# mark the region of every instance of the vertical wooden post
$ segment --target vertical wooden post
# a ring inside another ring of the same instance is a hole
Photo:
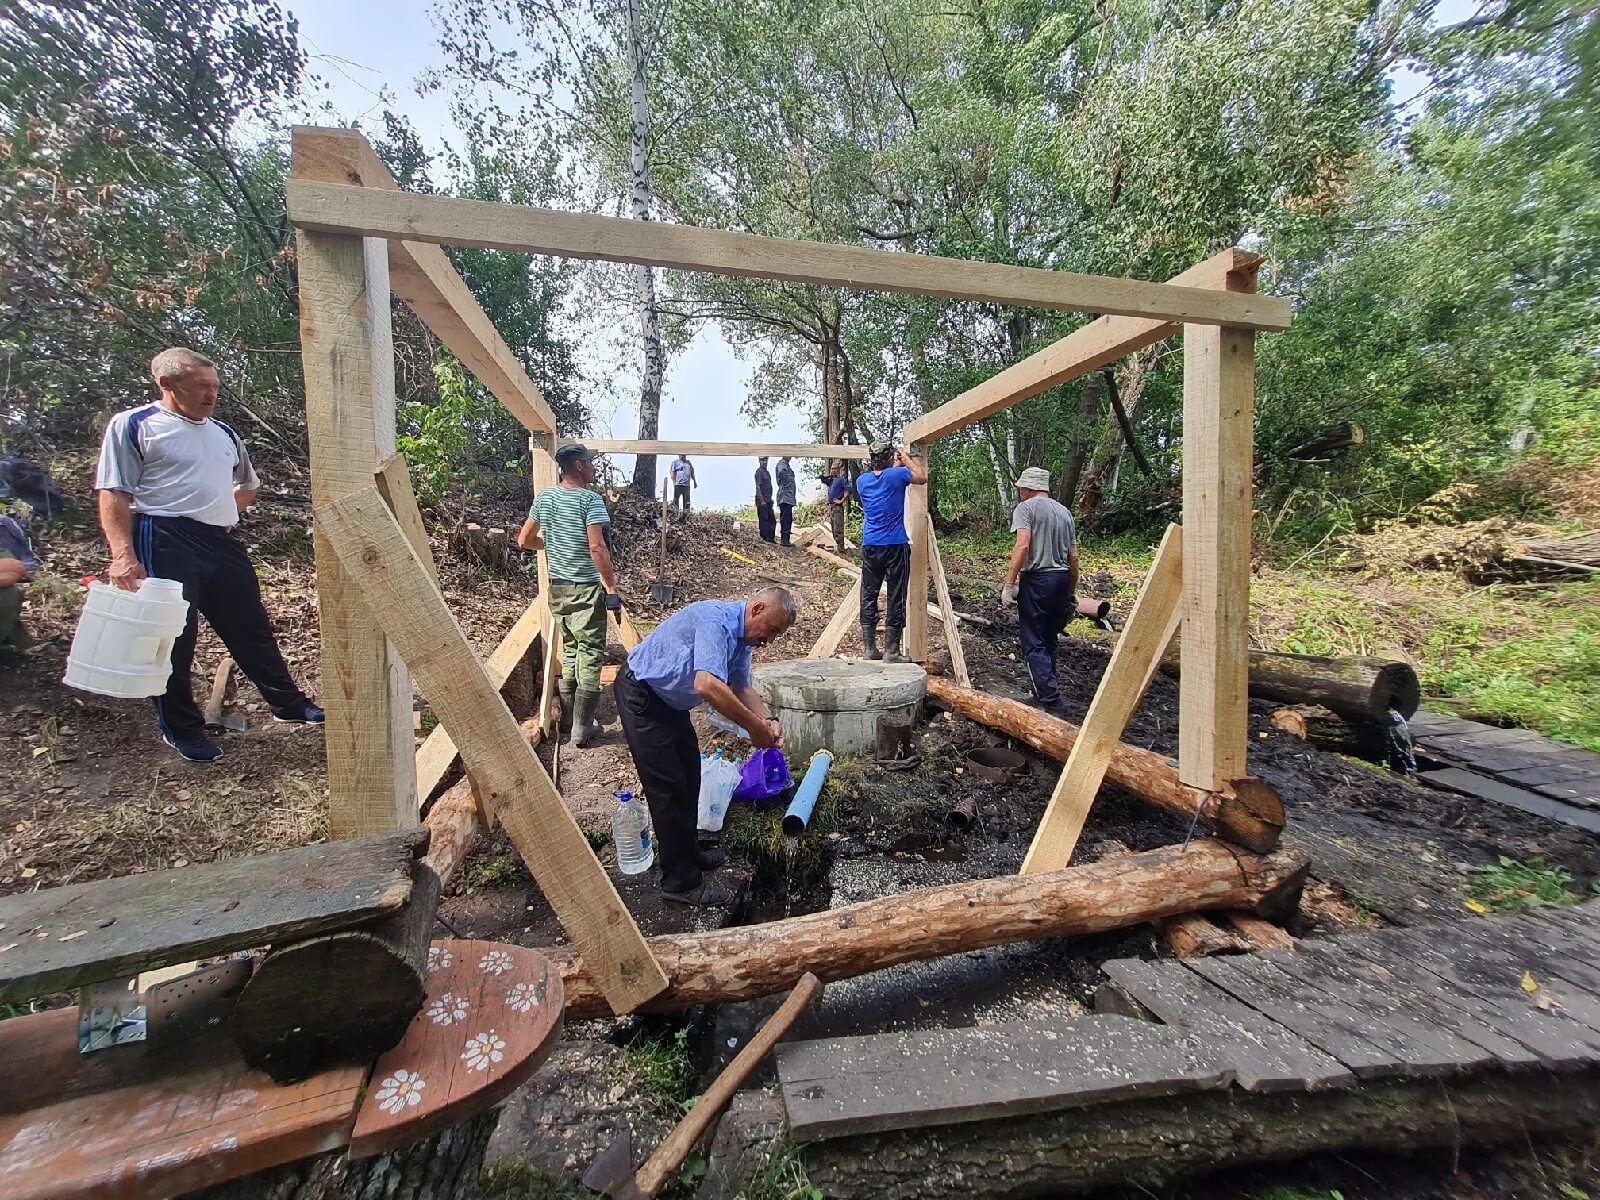
[[[905,652],[912,662],[927,662],[928,652],[929,513],[928,502],[928,488],[931,483],[923,485],[914,485],[907,490],[905,513],[911,551],[906,611]],[[927,464],[925,448],[917,443],[910,446],[912,456]]]
[[[372,487],[375,472],[395,453],[395,412],[387,241],[303,232],[297,234],[301,329],[313,504],[322,504]],[[361,604],[349,579],[320,532],[314,534],[317,576],[331,834],[336,837],[364,836],[418,823],[410,672]]]
[[[1183,622],[1180,689],[1179,775],[1181,782],[1213,792],[1246,775],[1248,648],[1252,516],[1254,332],[1237,328],[1185,325],[1184,334],[1183,499]],[[1228,276],[1229,290],[1254,291],[1254,274],[1235,273]]]

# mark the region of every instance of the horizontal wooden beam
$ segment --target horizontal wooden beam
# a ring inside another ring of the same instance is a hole
[[[394,192],[290,179],[287,191],[289,217],[303,229],[621,262],[845,288],[917,294],[1015,306],[1131,315],[1192,324],[1224,325],[1263,330],[1286,329],[1292,317],[1288,301],[1275,297],[813,242],[439,196]]]
[[[691,442],[651,440],[598,440],[586,439],[562,439],[558,446],[579,442],[595,453],[664,455],[675,454],[703,455],[708,457],[727,456],[739,457],[782,456],[811,459],[838,459],[865,460],[868,456],[868,447],[848,444],[788,444]]]
[[[407,303],[430,330],[525,427],[536,432],[554,432],[554,416],[538,387],[534,384],[471,293],[470,289],[439,246],[430,243],[390,240],[390,290]],[[365,138],[356,130],[298,127],[293,130],[291,178],[401,194],[397,184]]]
[[[1099,319],[1009,367],[912,422],[905,429],[904,440],[925,442],[941,438],[1177,333],[1182,323],[1125,316],[1106,316]],[[1186,287],[1224,290],[1229,274],[1253,272],[1259,265],[1261,257],[1230,248],[1174,277],[1169,283]]]

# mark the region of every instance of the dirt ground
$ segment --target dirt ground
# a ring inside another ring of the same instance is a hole
[[[28,618],[37,646],[0,655],[0,894],[202,862],[314,841],[327,833],[325,769],[318,731],[274,725],[248,683],[235,701],[251,728],[222,736],[225,757],[215,766],[187,765],[160,742],[149,705],[75,694],[59,683],[76,612],[75,580],[104,569],[104,552],[91,526],[68,515],[38,538],[53,581],[37,588]],[[660,909],[648,875],[618,882],[647,933],[780,916],[916,887],[1017,870],[1060,767],[1029,752],[1032,769],[1015,783],[996,786],[966,769],[967,751],[1007,739],[952,714],[934,714],[917,729],[915,766],[895,771],[859,762],[840,764],[796,859],[786,860],[769,815],[736,813],[724,838],[744,899],[733,912],[708,916]],[[1250,770],[1279,787],[1289,812],[1288,839],[1306,846],[1317,865],[1295,932],[1307,937],[1357,924],[1459,919],[1474,872],[1499,858],[1540,856],[1570,872],[1581,889],[1600,876],[1600,841],[1521,812],[1436,791],[1310,747],[1270,727],[1266,704],[1251,713]],[[981,1023],[1037,1011],[1057,1014],[1087,1005],[1107,958],[1159,952],[1149,928],[1099,938],[1025,946],[929,964],[836,990],[802,1033],[845,1033],[915,1025]],[[667,580],[678,590],[677,602],[744,594],[768,579],[794,587],[802,605],[798,629],[757,655],[758,661],[803,656],[849,587],[849,578],[803,551],[766,546],[730,516],[702,513],[669,529]],[[270,609],[293,671],[317,693],[317,622],[306,505],[293,495],[266,499],[244,524]],[[474,853],[442,909],[442,921],[455,933],[539,946],[563,941],[548,907],[502,833]],[[1469,1160],[1458,1190],[1440,1191],[1438,1163],[1306,1164],[1282,1177],[1341,1190],[1346,1197],[1522,1197],[1526,1172],[1493,1158]],[[534,598],[528,558],[501,570],[462,566],[449,554],[449,532],[434,531],[435,547],[448,600],[469,640],[485,654]],[[977,687],[1019,698],[1027,689],[1015,642],[1014,619],[975,575],[1002,568],[996,563],[952,566],[957,607],[993,622],[965,626],[964,648]],[[603,840],[614,793],[638,782],[608,706],[609,731],[598,748],[561,754],[560,786],[578,820]],[[1075,861],[1184,841],[1186,825],[1108,787],[1091,815]],[[648,594],[659,573],[655,506],[623,500],[615,515],[615,550],[625,601],[646,630],[667,613]],[[1108,659],[1103,643],[1069,637],[1059,658],[1065,705],[1081,720]],[[1177,747],[1177,685],[1159,675],[1125,738],[1170,755]],[[221,648],[206,630],[197,656],[196,689],[206,688]],[[977,811],[970,830],[953,830],[946,815],[963,798]],[[473,515],[480,523],[514,528],[522,514],[510,508]],[[1111,596],[1120,616],[1133,601],[1127,591]],[[1587,1166],[1561,1176],[1588,1185]],[[1173,1198],[1229,1193],[1178,1189]],[[708,1047],[724,1041],[702,1020]]]

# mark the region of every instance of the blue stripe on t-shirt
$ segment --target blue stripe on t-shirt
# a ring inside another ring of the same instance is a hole
[[[126,425],[126,435],[134,452],[142,462],[145,457],[143,450],[139,442],[139,429],[143,422],[161,410],[160,405],[152,404],[144,408],[136,411],[129,416]]]

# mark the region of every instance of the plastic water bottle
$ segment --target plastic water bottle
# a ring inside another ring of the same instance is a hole
[[[616,848],[618,868],[625,875],[637,875],[649,870],[655,860],[646,806],[635,799],[631,792],[616,792],[618,802],[613,817],[613,841]]]

